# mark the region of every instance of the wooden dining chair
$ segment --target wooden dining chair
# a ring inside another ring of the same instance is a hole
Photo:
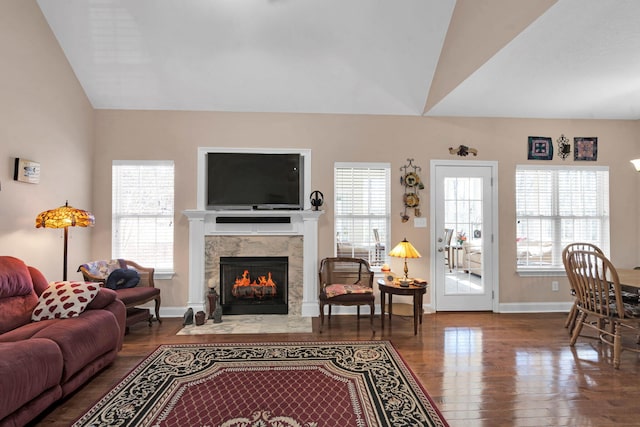
[[[571,338],[570,345],[574,346],[584,326],[596,330],[601,341],[613,348],[613,365],[615,369],[619,369],[621,352],[627,350],[640,353],[637,338],[640,331],[640,307],[623,302],[619,279],[616,269],[607,257],[600,252],[576,250],[567,255],[567,273],[571,278],[575,287],[578,313],[576,323]],[[633,339],[629,336],[624,337],[623,331],[633,332]],[[597,321],[587,321],[587,317],[594,317]]]
[[[579,242],[567,244],[562,253],[563,264],[566,272],[567,268],[567,258],[570,253],[577,250],[584,251],[594,251],[604,255],[604,252],[597,246],[591,243]],[[564,327],[568,329],[570,335],[572,334],[578,314],[578,310],[575,288],[567,271],[567,275],[571,289],[571,293],[574,297],[574,301],[566,320]]]

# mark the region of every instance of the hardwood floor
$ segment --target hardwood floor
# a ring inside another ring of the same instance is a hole
[[[614,370],[610,363],[610,350],[596,340],[586,337],[580,338],[574,348],[570,348],[568,332],[563,326],[566,314],[556,313],[533,314],[454,313],[427,314],[417,336],[413,335],[412,318],[394,316],[391,330],[385,321],[385,331],[380,331],[380,319],[376,315],[375,334],[369,329],[367,320],[363,317],[357,329],[355,316],[333,316],[331,326],[318,333],[318,319],[314,319],[314,333],[305,334],[218,335],[176,336],[183,319],[165,319],[162,325],[155,324],[150,328],[143,324],[136,325],[125,338],[125,346],[114,364],[102,372],[75,394],[39,418],[35,426],[68,426],[114,385],[160,343],[362,340],[390,340],[420,380],[451,426],[640,426],[638,407],[640,400],[640,361],[638,355],[631,352],[623,352],[620,370]]]

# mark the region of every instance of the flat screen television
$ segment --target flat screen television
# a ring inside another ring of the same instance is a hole
[[[206,179],[207,209],[214,210],[279,209],[298,210],[303,208],[303,158],[301,154],[291,153],[266,154],[258,153],[207,153],[206,170]]]

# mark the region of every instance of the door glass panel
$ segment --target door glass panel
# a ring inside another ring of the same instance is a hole
[[[483,188],[482,177],[444,177],[444,215],[445,229],[453,229],[453,234],[449,245],[445,247],[447,267],[445,271],[445,284],[444,295],[483,294],[485,290],[483,276],[482,228],[483,222]]]

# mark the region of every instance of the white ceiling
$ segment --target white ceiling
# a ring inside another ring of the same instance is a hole
[[[496,117],[640,119],[640,0],[344,0],[36,0],[94,108],[103,109],[195,110],[249,112],[279,112]]]

